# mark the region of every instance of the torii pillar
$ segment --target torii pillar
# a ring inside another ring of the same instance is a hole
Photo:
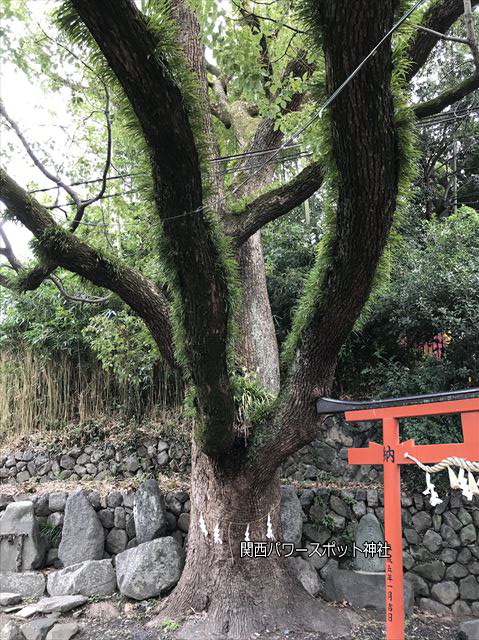
[[[446,458],[454,456],[474,461],[479,460],[479,397],[452,401],[350,411],[345,412],[346,422],[382,421],[383,437],[383,445],[371,442],[367,448],[349,448],[348,459],[349,464],[382,464],[384,468],[384,517],[385,539],[390,546],[390,557],[386,559],[386,622],[387,640],[404,640],[404,610],[401,505],[400,465],[413,463],[404,454],[410,454],[423,463],[436,463]],[[406,418],[446,414],[461,413],[463,443],[457,443],[426,445],[416,445],[413,440],[399,441],[399,419]]]

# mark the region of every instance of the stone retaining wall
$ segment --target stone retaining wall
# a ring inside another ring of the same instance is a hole
[[[26,482],[42,483],[60,480],[69,482],[91,480],[99,481],[127,479],[143,475],[147,477],[159,473],[166,475],[178,472],[186,475],[191,471],[189,442],[167,438],[143,438],[139,437],[122,444],[107,442],[66,447],[56,444],[24,450],[0,450],[0,484],[22,484]],[[293,482],[322,479],[325,475],[365,482],[382,482],[382,471],[369,465],[353,466],[347,464],[347,447],[363,447],[368,440],[374,427],[371,423],[349,425],[338,418],[328,417],[324,423],[321,438],[295,453],[283,466],[281,476]]]
[[[454,492],[449,496],[445,496],[442,504],[433,509],[420,493],[402,496],[404,533],[403,554],[405,571],[414,588],[416,602],[421,608],[435,612],[479,615],[479,500],[476,496],[472,502],[465,500],[460,493]],[[298,517],[303,520],[301,548],[309,550],[300,554],[311,562],[323,580],[331,569],[351,567],[352,562],[351,549],[358,523],[365,514],[373,513],[379,521],[383,521],[383,494],[375,489],[354,488],[348,489],[318,489],[296,489],[301,509]],[[133,511],[135,492],[114,490],[103,496],[96,490],[86,490],[88,500],[93,507],[104,529],[105,543],[105,559],[137,545]],[[58,545],[62,531],[67,492],[58,490],[42,494],[0,495],[0,513],[13,500],[31,500],[34,505],[34,512],[49,548],[46,557],[46,566],[58,567]],[[190,503],[187,491],[165,491],[166,535],[175,538],[183,547],[186,543],[190,517]],[[316,544],[324,545],[332,542],[348,547],[348,552],[340,557],[309,556]]]
[[[97,444],[79,445],[64,448],[57,444],[53,444],[48,447],[37,447],[32,449],[0,452],[0,484],[22,484],[27,482],[42,483],[58,480],[72,482],[80,480],[84,481],[93,480],[98,481],[124,479],[143,475],[150,476],[160,472],[166,475],[176,472],[187,474],[191,471],[189,445],[176,440],[166,440],[159,438],[144,438],[120,444],[105,442]]]

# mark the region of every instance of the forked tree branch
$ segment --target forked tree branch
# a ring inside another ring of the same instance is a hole
[[[235,246],[239,247],[251,236],[268,223],[288,213],[301,204],[319,190],[323,182],[325,173],[322,163],[316,162],[308,166],[290,181],[260,196],[248,204],[243,211],[229,215],[229,221],[237,222],[230,232]]]
[[[6,206],[14,217],[33,233],[43,254],[56,264],[87,279],[98,287],[105,288],[115,293],[134,311],[143,319],[150,330],[163,358],[174,368],[178,367],[174,354],[168,302],[161,291],[150,281],[137,271],[115,258],[109,258],[79,239],[73,234],[56,223],[47,209],[16,183],[4,170],[0,168],[0,199]]]

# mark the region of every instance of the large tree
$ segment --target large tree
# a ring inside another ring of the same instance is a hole
[[[413,3],[328,0],[268,3],[233,2],[226,11],[229,22],[248,34],[243,49],[218,44],[214,64],[206,63],[200,26],[213,35],[219,18],[212,2],[107,0],[69,0],[58,10],[57,21],[73,42],[92,52],[91,63],[108,97],[110,88],[123,97],[123,109],[129,112],[152,180],[142,193],[154,208],[159,236],[153,260],[162,264],[163,281],[149,277],[134,266],[99,249],[81,233],[89,207],[105,195],[112,130],[107,126],[107,161],[99,193],[83,201],[67,183],[46,168],[3,105],[1,111],[40,171],[66,191],[75,212],[65,229],[48,209],[2,170],[0,176],[1,196],[10,216],[28,228],[35,237],[38,265],[27,270],[19,263],[4,231],[2,252],[18,276],[0,275],[0,284],[27,291],[44,282],[62,267],[117,295],[146,323],[165,361],[183,375],[195,412],[192,439],[191,515],[186,566],[178,586],[163,605],[158,618],[175,619],[202,612],[201,638],[215,632],[226,638],[245,638],[266,628],[332,629],[347,635],[347,623],[307,594],[275,552],[268,559],[239,558],[247,523],[251,540],[264,540],[269,517],[275,538],[281,537],[279,467],[292,453],[319,436],[321,427],[314,401],[330,391],[339,351],[368,301],[398,208],[405,204],[414,160],[413,130],[415,118],[432,117],[478,88],[477,45],[469,16],[470,1],[446,0],[425,3],[393,37],[388,37],[359,73],[351,79],[323,113],[320,107],[358,66]],[[324,234],[285,348],[282,371],[266,287],[260,229],[316,193],[326,183]],[[463,40],[472,53],[473,71],[427,102],[409,106],[407,89],[435,46],[463,14],[467,12]],[[289,140],[288,117],[297,113],[292,134],[308,129],[316,159],[290,180],[271,188],[276,157]],[[263,403],[246,418],[237,408],[237,392],[254,374]],[[209,159],[224,153],[232,139],[245,154],[236,163],[234,181]],[[241,99],[240,84],[253,83],[256,99]],[[255,65],[253,70],[240,67],[249,54]],[[215,526],[223,544],[214,539]]]

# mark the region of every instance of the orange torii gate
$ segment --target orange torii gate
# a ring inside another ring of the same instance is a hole
[[[403,581],[401,502],[400,465],[415,463],[436,463],[452,457],[479,462],[479,388],[462,391],[365,402],[346,402],[324,398],[317,400],[317,409],[319,414],[344,413],[347,422],[382,421],[383,444],[370,442],[368,448],[351,448],[348,453],[348,463],[353,464],[381,464],[384,468],[384,519],[385,539],[390,547],[390,557],[386,559],[386,622],[387,640],[404,640],[404,606]],[[463,443],[416,445],[413,439],[399,442],[399,419],[427,416],[460,413],[463,436]]]

